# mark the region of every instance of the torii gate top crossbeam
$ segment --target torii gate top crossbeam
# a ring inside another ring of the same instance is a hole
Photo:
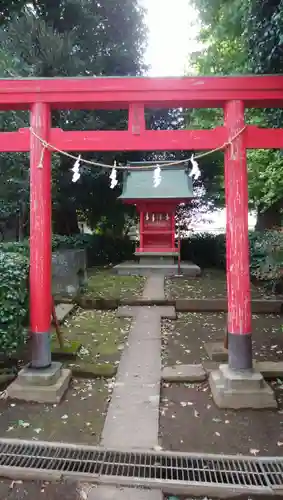
[[[244,101],[245,107],[283,107],[283,76],[278,75],[274,76],[247,76],[225,77],[208,77],[158,78],[63,78],[41,79],[0,79],[0,110],[13,109],[29,109],[34,102],[44,102],[48,104],[54,109],[127,109],[130,103],[139,103],[151,108],[161,108],[178,107],[197,108],[208,107],[212,108],[223,107],[227,101],[238,100]]]

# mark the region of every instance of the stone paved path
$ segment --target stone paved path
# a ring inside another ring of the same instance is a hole
[[[145,284],[144,290],[143,293],[142,298],[149,300],[164,300],[165,298],[164,285],[164,276],[160,274],[154,274],[148,278]]]
[[[171,307],[142,307],[119,307],[117,314],[121,316],[133,316],[133,325],[119,365],[115,386],[108,410],[102,435],[101,446],[117,449],[129,449],[133,448],[150,449],[158,445],[159,413],[161,369],[161,317],[175,318],[175,309]],[[92,490],[88,496],[88,500],[162,500],[163,496],[161,490],[148,490],[108,487],[103,486]],[[143,297],[149,299],[164,299],[164,276],[153,275],[148,278],[145,286]]]

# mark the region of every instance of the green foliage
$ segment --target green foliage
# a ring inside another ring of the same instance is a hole
[[[0,288],[0,353],[4,353],[8,355],[15,351],[19,351],[24,345],[26,338],[26,331],[24,327],[27,319],[28,305],[27,279],[28,275],[28,261],[26,257],[20,253],[5,252],[0,251],[0,273],[1,277]]]
[[[202,50],[191,57],[190,63],[196,73],[207,75],[228,75],[254,73],[282,74],[283,66],[283,54],[282,50],[283,32],[283,0],[193,0],[195,6],[199,13],[201,27],[199,39],[202,45]],[[277,151],[271,151],[257,150],[248,152],[250,207],[258,210],[259,216],[273,207],[276,209],[281,207],[283,198],[282,188],[283,168],[282,155]],[[255,109],[246,111],[246,122],[263,127],[282,127],[282,110]],[[207,193],[213,197],[218,190],[223,193],[223,157],[219,155],[212,163],[212,174],[207,179],[206,187]],[[211,110],[196,110],[188,116],[189,127],[193,123],[202,128],[211,128],[219,125],[219,111]],[[224,198],[220,195],[219,202],[223,202]],[[272,226],[272,218],[270,222],[268,228]]]
[[[214,268],[224,269],[225,267],[226,250],[225,245],[225,234],[214,235],[209,233],[193,234],[190,238],[181,240],[181,258],[188,261],[192,261],[202,268]]]
[[[0,353],[7,355],[22,348],[26,339],[26,330],[28,311],[28,280],[29,258],[29,240],[18,243],[14,242],[4,243],[0,244],[0,274],[1,278],[0,287]],[[53,251],[57,251],[69,249],[83,248],[87,251],[88,263],[89,266],[100,266],[115,263],[132,258],[134,250],[134,243],[127,238],[114,239],[113,237],[98,235],[78,235],[71,237],[55,235],[52,241],[52,247]]]
[[[251,278],[264,283],[270,287],[275,288],[278,283],[282,281],[283,271],[283,233],[278,231],[255,231],[249,233],[250,253],[250,268]],[[225,269],[226,263],[226,241],[225,234],[212,235],[208,233],[196,234],[190,238],[182,240],[181,249],[182,259],[194,262],[203,268],[212,268]]]
[[[87,253],[89,267],[94,266],[105,265],[119,262],[131,259],[134,252],[135,244],[127,237],[118,238],[101,234],[80,234],[72,236],[53,235],[52,242],[52,252],[69,249],[75,249],[84,248]],[[29,257],[29,240],[25,240],[21,242],[9,242],[0,244],[0,252],[21,255],[25,257]]]
[[[18,3],[20,8],[16,9],[17,2],[11,2],[11,12],[8,8],[9,2],[5,1],[2,8],[5,22],[0,32],[0,76],[45,77],[70,76],[68,77],[129,76],[141,75],[144,71],[143,56],[145,47],[146,33],[144,21],[144,12],[138,0],[106,0],[99,2],[88,0],[32,0]],[[93,229],[103,221],[104,226],[122,234],[127,208],[118,202],[119,189],[109,190],[109,173],[95,168],[85,168],[80,181],[75,184],[71,182],[73,161],[53,154],[52,158],[53,232],[67,235],[78,233],[78,215]],[[10,194],[3,192],[6,202],[4,209],[18,214],[21,206],[25,204],[25,218],[28,219],[28,201],[29,195],[27,155],[12,154],[1,156],[0,163],[2,185],[7,186],[9,178]],[[72,110],[53,112],[53,126],[68,130],[101,130],[122,129],[127,127],[127,119],[125,111],[83,111]],[[20,112],[3,114],[1,128],[7,130],[28,126],[27,116]],[[112,163],[116,154],[96,154],[84,153],[84,157],[106,163]],[[127,155],[121,153],[117,159],[123,161],[127,160]]]

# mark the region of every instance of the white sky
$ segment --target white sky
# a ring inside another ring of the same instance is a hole
[[[151,65],[150,76],[179,76],[184,74],[189,52],[195,51],[197,48],[196,38],[198,31],[197,14],[190,4],[190,0],[140,0],[147,10],[147,23],[149,31],[148,44],[148,48],[146,56],[146,62]]]
[[[148,48],[146,54],[146,63],[150,65],[149,75],[157,77],[176,76],[183,76],[188,66],[189,53],[199,50],[199,46],[196,40],[199,30],[198,18],[196,12],[190,4],[190,0],[140,0],[141,4],[147,9],[148,43]],[[195,230],[203,231],[208,229],[209,227],[217,229],[225,227],[226,214],[225,210],[209,215],[209,219],[214,221],[210,224],[200,224]],[[255,217],[249,214],[249,225],[252,229],[255,223]]]

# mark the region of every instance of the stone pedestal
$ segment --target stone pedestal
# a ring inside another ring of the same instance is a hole
[[[47,403],[56,403],[60,402],[68,387],[71,377],[71,370],[67,369],[62,369],[61,363],[57,362],[53,362],[48,368],[40,369],[35,369],[28,366],[23,368],[19,373],[17,379],[7,388],[8,398],[30,402]]]
[[[127,261],[129,262],[124,262],[113,267],[113,271],[119,275],[132,275],[147,276],[153,273],[159,273],[167,277],[175,277],[178,273],[178,264],[176,263],[172,264],[164,263],[161,261],[153,263],[143,263],[136,261]],[[195,277],[201,275],[201,270],[198,266],[193,263],[181,262],[181,274],[190,277]]]
[[[246,372],[235,372],[230,369],[228,365],[220,365],[219,369],[211,372],[209,378],[210,386],[215,404],[220,408],[233,409],[245,409],[249,408],[254,409],[277,408],[277,404],[273,390],[265,381],[261,373],[254,371]]]

